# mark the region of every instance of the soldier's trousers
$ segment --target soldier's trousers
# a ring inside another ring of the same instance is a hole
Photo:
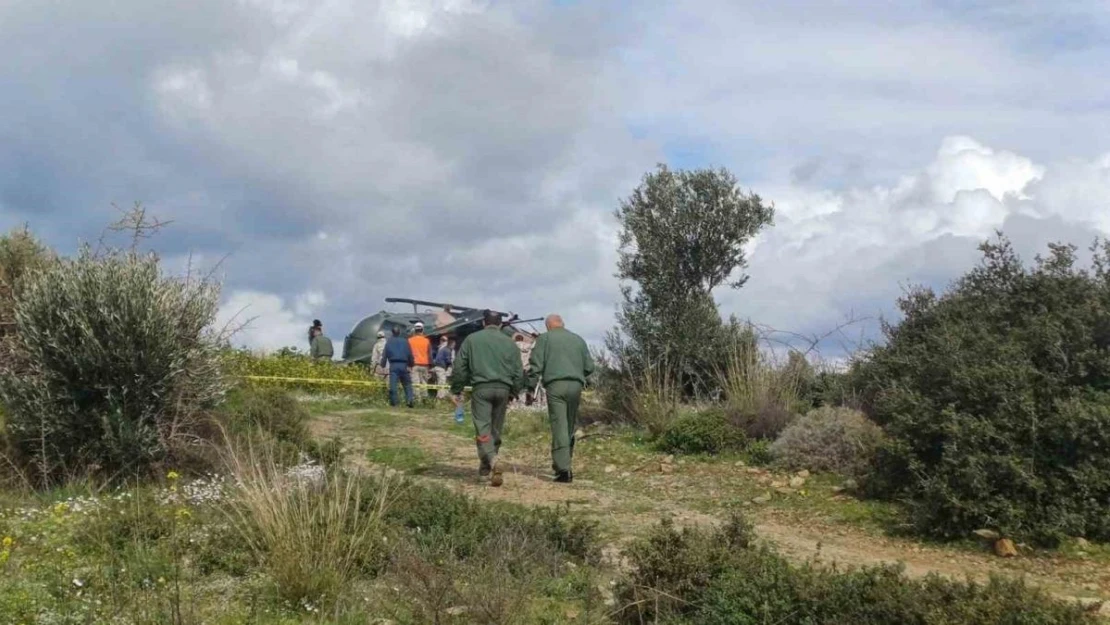
[[[474,386],[471,397],[472,403],[472,420],[475,426],[477,451],[482,468],[489,468],[493,459],[497,456],[501,443],[501,433],[504,426],[506,412],[511,393],[509,386],[500,383],[490,382]]]
[[[545,385],[548,411],[552,435],[552,445],[551,445],[553,468],[557,473],[571,470],[579,405],[583,387],[580,382],[571,380],[557,380]]]

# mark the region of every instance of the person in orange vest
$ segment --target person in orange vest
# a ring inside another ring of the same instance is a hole
[[[433,358],[432,349],[430,341],[424,334],[424,327],[422,322],[417,322],[414,326],[414,334],[408,340],[413,355],[414,363],[412,375],[414,385],[428,385],[430,377],[429,373]],[[419,388],[417,393],[420,398],[427,398],[428,394],[427,388]]]

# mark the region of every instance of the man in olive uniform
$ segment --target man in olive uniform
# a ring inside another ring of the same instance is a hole
[[[472,418],[475,427],[477,449],[480,462],[479,477],[491,476],[491,486],[502,486],[502,468],[497,461],[507,407],[511,397],[519,393],[523,385],[523,371],[518,350],[511,339],[500,331],[500,314],[488,310],[484,314],[484,329],[467,336],[458,351],[453,367],[450,386],[457,405],[462,402],[461,394],[465,386],[472,385]]]
[[[562,318],[555,313],[546,317],[545,324],[548,331],[540,336],[533,345],[529,361],[528,388],[535,388],[536,382],[542,382],[546,393],[549,418],[552,432],[552,459],[556,482],[568,483],[572,481],[572,463],[577,416],[581,395],[586,379],[594,371],[594,364],[585,341],[579,336],[565,329]]]
[[[324,359],[331,360],[334,354],[332,341],[328,337],[324,335],[322,326],[314,326],[310,332],[312,337],[310,343],[310,354],[313,359]]]

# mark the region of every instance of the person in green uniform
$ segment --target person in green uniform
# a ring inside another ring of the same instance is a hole
[[[507,407],[510,399],[518,394],[523,387],[524,379],[523,369],[518,350],[511,339],[502,334],[500,314],[485,310],[483,322],[485,328],[466,337],[458,351],[450,378],[450,387],[457,406],[462,402],[462,390],[469,384],[472,388],[472,419],[475,427],[480,477],[491,476],[491,486],[502,486],[502,468],[497,461]]]
[[[314,326],[310,332],[312,336],[310,344],[310,354],[313,359],[332,359],[334,352],[333,345],[330,339],[324,335],[322,326]]]
[[[533,345],[529,361],[528,388],[533,389],[540,381],[545,387],[552,436],[552,457],[555,482],[572,483],[572,463],[577,417],[582,391],[587,378],[594,370],[594,363],[584,340],[578,335],[565,329],[562,318],[555,313],[544,319],[547,331],[538,338]]]

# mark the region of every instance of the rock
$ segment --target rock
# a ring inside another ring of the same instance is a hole
[[[831,487],[831,492],[834,494],[839,494],[844,492],[845,488],[841,486]]]
[[[774,488],[781,488],[787,486],[788,483],[783,481],[777,480],[773,480],[771,483],[771,487]]]
[[[800,478],[806,478],[810,477],[810,472],[807,470],[803,470],[796,473],[796,476]]]
[[[999,533],[993,530],[987,529],[974,530],[973,534],[981,539],[993,542],[997,541],[1002,537]]]
[[[565,615],[568,620],[576,620],[579,615],[579,611],[573,608],[569,608],[565,611]]]
[[[748,467],[744,470],[750,474],[762,474],[763,470],[757,467]]]
[[[763,495],[755,498],[750,501],[756,504],[764,504],[768,503],[772,500],[772,496],[769,492]]]
[[[468,612],[469,608],[465,606],[457,606],[446,609],[445,612],[446,614],[452,616],[459,616]]]
[[[740,460],[735,463],[734,466],[738,467],[742,467],[746,466],[746,463],[744,461]]]
[[[796,492],[791,488],[781,487],[774,490],[780,494],[787,495],[793,494]]]
[[[1082,549],[1090,548],[1090,542],[1084,538],[1075,538],[1075,546]]]
[[[846,490],[853,491],[858,490],[859,486],[857,481],[853,479],[849,479],[844,482],[843,486]]]
[[[617,467],[614,465],[610,464],[605,467],[604,472],[608,474],[608,473],[612,473],[616,471]]]
[[[805,485],[806,481],[804,477],[793,477],[789,482],[789,486],[793,488],[800,488]]]
[[[581,429],[577,429],[574,434],[575,439],[579,439],[584,437],[585,435],[584,431]]]
[[[682,465],[684,465],[686,461],[685,460],[684,458],[680,458],[677,460],[677,464]]]
[[[665,474],[670,474],[674,472],[674,466],[671,464],[661,463],[660,467],[660,471]]]
[[[669,464],[673,463],[675,458],[674,455],[668,455],[663,458],[662,462],[668,464]]]
[[[625,471],[627,472],[622,472],[620,476],[621,479],[626,479],[630,477],[632,473]]]
[[[1018,555],[1017,549],[1012,540],[1005,538],[1001,538],[994,543],[994,550],[997,556],[1002,557],[1013,557]]]

